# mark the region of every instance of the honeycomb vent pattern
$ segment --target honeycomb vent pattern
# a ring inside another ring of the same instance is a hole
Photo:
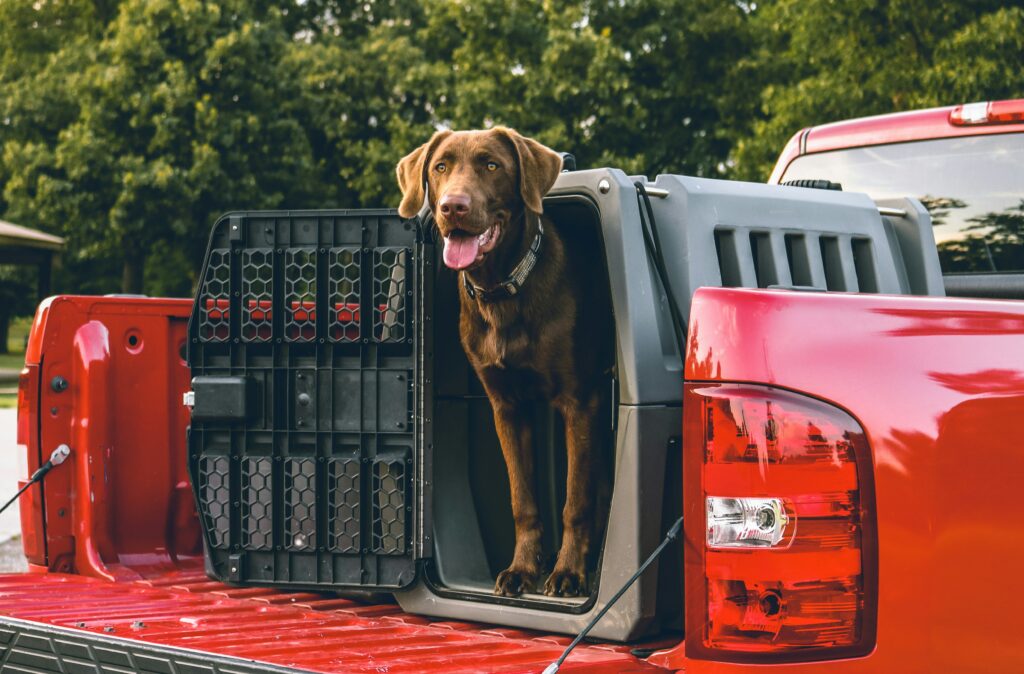
[[[273,266],[273,251],[268,249],[243,250],[242,259],[242,339],[251,342],[259,342],[268,341],[272,334]]]
[[[407,300],[407,267],[409,255],[408,248],[379,248],[374,250],[374,291],[373,295],[374,327],[374,339],[379,342],[401,342],[407,340],[407,318],[406,314]]]
[[[361,287],[360,249],[352,247],[330,249],[329,266],[329,299],[331,340],[337,342],[355,342],[360,339]]]
[[[383,458],[373,461],[373,548],[376,553],[386,555],[403,555],[406,547],[406,502],[405,493],[406,485],[405,464],[404,460]]]
[[[285,547],[290,550],[297,551],[315,550],[317,545],[317,526],[316,509],[317,497],[316,474],[317,460],[310,458],[289,459],[285,462],[284,481],[284,489]]]
[[[316,304],[317,280],[316,253],[314,249],[288,249],[285,256],[285,292],[286,312],[285,329],[287,338],[292,341],[312,341],[316,336]]]
[[[229,337],[230,272],[230,262],[229,251],[225,249],[215,249],[210,252],[209,261],[204,275],[203,286],[200,295],[200,335],[203,340],[213,342],[226,341]]]
[[[360,529],[360,461],[356,458],[350,459],[333,459],[328,462],[328,482],[331,525],[329,536],[329,546],[333,551],[341,553],[352,553],[359,552],[361,544]]]
[[[241,504],[242,545],[245,549],[262,550],[270,550],[273,544],[272,531],[272,462],[269,457],[247,458],[243,463],[241,478],[242,499]]]
[[[237,335],[247,344],[273,341],[275,304],[282,301],[284,340],[291,342],[313,342],[319,336],[336,343],[354,343],[370,339],[379,343],[409,343],[411,339],[410,313],[412,286],[410,278],[411,249],[402,247],[373,248],[371,253],[356,246],[343,246],[326,249],[302,248],[273,249],[259,248],[241,250],[239,291],[232,292],[230,249],[213,249],[202,279],[199,339],[204,342],[229,342],[232,296],[240,296],[240,316]],[[367,305],[363,304],[363,257],[372,258],[372,270],[365,281],[373,283]],[[325,297],[318,297],[318,258],[327,267],[324,279]],[[324,335],[317,335],[317,307],[328,312]],[[362,314],[365,309],[372,313],[372,320],[364,331]],[[283,284],[283,291],[275,301],[275,283]],[[275,276],[275,258],[279,259],[283,272]]]
[[[230,542],[230,489],[229,458],[225,456],[208,456],[200,459],[198,489],[201,495],[202,513],[213,546],[219,548],[227,548]]]

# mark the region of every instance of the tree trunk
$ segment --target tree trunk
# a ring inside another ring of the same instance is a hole
[[[123,265],[122,284],[121,290],[123,293],[140,294],[143,292],[143,280],[145,260],[145,254],[132,251],[126,251]]]
[[[11,315],[5,310],[0,310],[0,354],[5,354],[9,353],[8,347],[9,331]]]

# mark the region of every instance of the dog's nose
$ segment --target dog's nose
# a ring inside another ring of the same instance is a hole
[[[446,194],[440,199],[439,206],[442,214],[448,218],[458,220],[468,214],[470,205],[470,199],[468,195],[452,194]]]

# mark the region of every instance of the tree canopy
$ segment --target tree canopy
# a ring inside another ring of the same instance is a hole
[[[393,167],[398,159],[440,127],[471,128],[503,123],[577,156],[582,167],[608,165],[651,175],[663,172],[763,180],[788,137],[805,125],[916,107],[1023,95],[1019,75],[1024,69],[1024,10],[1017,3],[904,0],[767,0],[757,3],[734,0],[289,0],[10,0],[0,3],[0,217],[67,237],[69,249],[58,288],[80,292],[128,291],[187,296],[192,288],[209,227],[219,214],[232,209],[364,207],[397,203]]]
[[[984,0],[965,2],[918,0],[860,0],[853,2],[831,2],[823,0],[779,0],[762,3],[755,15],[760,39],[751,55],[737,66],[759,84],[757,108],[751,124],[734,126],[730,133],[733,141],[734,178],[764,180],[788,138],[803,127],[854,117],[983,100],[1024,97],[1024,10],[1019,3]]]

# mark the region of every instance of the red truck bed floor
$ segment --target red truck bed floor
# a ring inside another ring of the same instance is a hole
[[[570,638],[468,623],[434,621],[402,612],[396,604],[366,604],[333,596],[255,588],[238,588],[210,581],[199,571],[179,571],[147,580],[117,583],[74,575],[38,574],[0,575],[0,653],[0,668],[4,671],[99,671],[88,661],[108,663],[102,671],[285,671],[289,669],[316,672],[540,672],[560,654]],[[666,672],[633,656],[628,645],[581,645],[570,655],[561,672]],[[669,648],[679,638],[643,646]],[[255,662],[270,665],[253,670],[236,666]],[[173,656],[192,661],[172,664],[166,658]],[[76,661],[78,666],[68,669],[68,660]],[[157,659],[148,647],[158,647]]]

